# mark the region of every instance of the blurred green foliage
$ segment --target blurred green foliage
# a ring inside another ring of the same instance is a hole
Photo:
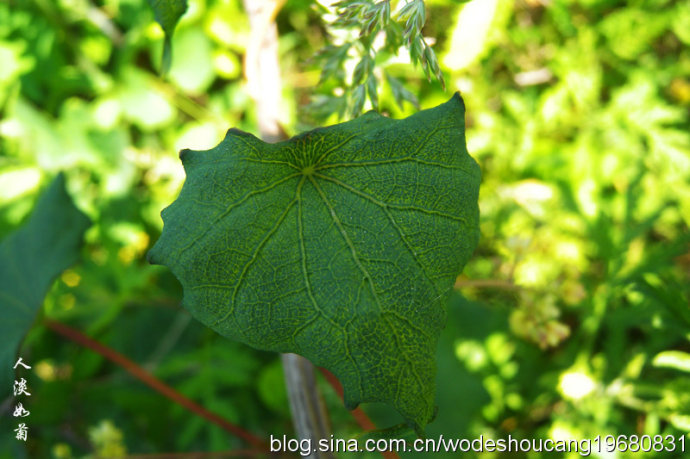
[[[464,5],[452,0],[428,0],[423,36],[432,37],[448,92],[411,67],[403,53],[377,63],[400,84],[383,83],[378,92],[379,110],[396,118],[416,111],[412,104],[397,106],[401,90],[409,91],[423,108],[438,105],[459,89],[467,104],[468,149],[482,167],[480,247],[458,282],[458,294],[448,306],[449,322],[439,346],[438,417],[428,428],[428,436],[585,438],[609,434],[686,434],[690,428],[690,251],[690,8],[686,1],[660,0],[475,0]],[[0,3],[0,238],[19,226],[30,212],[41,189],[64,169],[70,194],[92,221],[79,264],[64,272],[48,293],[42,315],[70,324],[130,357],[199,403],[264,438],[292,432],[278,357],[225,340],[192,320],[179,307],[181,289],[168,271],[147,265],[142,256],[161,231],[160,210],[173,200],[184,178],[176,153],[182,148],[207,149],[217,144],[229,126],[256,133],[255,111],[240,75],[249,24],[238,0],[192,0],[173,37],[173,61],[167,79],[157,76],[164,36],[145,0],[11,0]],[[97,355],[51,333],[38,318],[19,354],[34,367],[27,379],[32,392],[26,449],[12,435],[11,399],[2,404],[0,451],[11,457],[79,457],[102,454],[222,450],[243,448],[241,441],[168,401]],[[284,87],[281,118],[289,134],[314,126],[315,113],[301,111],[315,94],[327,97],[346,91],[335,78],[316,86],[321,71],[310,58],[329,41],[319,12],[307,1],[289,0],[277,17]],[[323,386],[336,436],[351,437],[361,433],[331,389]],[[399,423],[388,410],[375,406],[367,408],[381,427]],[[337,119],[337,106],[321,105],[330,123]]]

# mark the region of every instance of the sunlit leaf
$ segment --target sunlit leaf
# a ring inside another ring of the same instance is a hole
[[[663,351],[656,355],[653,360],[653,365],[659,367],[674,368],[686,372],[690,372],[690,354],[680,351]]]

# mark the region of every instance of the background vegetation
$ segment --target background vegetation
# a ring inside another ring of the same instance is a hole
[[[402,95],[426,109],[446,100],[459,89],[466,101],[468,149],[482,167],[480,247],[458,282],[439,349],[438,417],[428,428],[428,436],[464,437],[585,438],[609,434],[687,434],[690,426],[690,3],[670,0],[475,0],[465,5],[448,0],[428,0],[424,35],[436,51],[447,90],[410,67],[405,54],[377,53],[372,75],[379,80],[378,109],[397,118],[417,111]],[[163,36],[145,0],[11,0],[0,3],[0,239],[24,222],[41,190],[62,170],[71,195],[92,221],[79,262],[57,279],[18,354],[34,366],[26,376],[33,394],[24,405],[31,411],[27,447],[13,436],[12,398],[2,402],[0,452],[9,457],[115,457],[126,454],[234,450],[248,447],[243,441],[163,397],[87,347],[65,339],[47,326],[48,319],[67,324],[127,356],[190,398],[259,437],[293,435],[279,358],[224,339],[192,320],[179,306],[181,287],[165,268],[148,265],[143,257],[162,229],[159,211],[174,199],[185,176],[176,154],[181,148],[205,149],[216,145],[230,126],[256,133],[255,111],[242,77],[242,58],[247,46],[248,23],[239,0],[192,0],[173,38],[173,64],[166,80],[158,75]],[[315,52],[348,36],[327,37],[323,12],[306,0],[289,0],[277,16],[283,81],[282,120],[288,134],[338,121],[338,99],[356,89],[347,78],[362,57],[354,52],[342,61],[347,72],[322,80]],[[335,435],[346,438],[362,433],[329,385],[321,380]],[[399,422],[389,410],[376,406],[364,408],[381,428]]]

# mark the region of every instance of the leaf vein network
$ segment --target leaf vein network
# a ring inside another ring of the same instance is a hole
[[[359,196],[368,200],[385,210],[392,208],[402,210],[418,211],[419,212],[438,216],[457,221],[464,222],[464,220],[460,217],[433,209],[429,209],[419,206],[403,205],[384,202],[372,196],[333,177],[322,174],[316,173],[313,175],[336,184]]]
[[[316,160],[314,164],[317,165],[321,164],[326,158],[329,155],[334,151],[342,147],[358,136],[354,134],[353,134],[338,144],[337,144],[333,146],[327,150]]]
[[[404,356],[410,369],[414,375],[420,387],[424,387],[421,379],[415,369],[414,363],[414,359],[410,357],[404,347],[401,345],[399,337],[387,316],[388,312],[397,317],[396,313],[384,309],[379,298],[374,285],[373,279],[361,262],[354,245],[347,233],[330,202],[323,191],[314,178],[310,176],[309,180],[315,188],[328,209],[333,220],[351,251],[355,263],[363,274],[365,279],[368,283],[373,297],[378,308],[380,315],[389,328],[398,348]]]
[[[284,182],[302,175],[298,173],[294,173],[272,183],[261,189],[250,191],[241,198],[228,205],[228,207],[209,224],[204,231],[194,238],[185,246],[179,249],[177,260],[188,250],[203,238],[216,227],[217,223],[229,215],[233,209],[245,202],[245,201],[251,197],[271,190]]]
[[[362,391],[360,371],[353,357],[349,348],[349,338],[347,330],[327,315],[324,310],[320,307],[313,294],[312,287],[309,279],[307,265],[306,247],[304,233],[302,206],[302,188],[307,176],[303,176],[298,185],[297,192],[298,214],[298,231],[300,243],[301,260],[301,264],[306,290],[312,304],[320,316],[327,320],[331,325],[341,331],[344,341],[344,345],[346,357],[356,370],[360,391]],[[300,327],[300,331],[307,327]],[[313,322],[314,319],[308,322]]]
[[[299,167],[292,163],[288,161],[272,160],[256,159],[248,157],[244,157],[246,158],[242,158],[242,160],[262,164],[272,164],[283,165],[288,166],[296,170],[301,171]]]
[[[367,167],[371,166],[395,164],[403,162],[415,162],[420,164],[443,168],[447,169],[460,170],[465,171],[462,167],[431,161],[424,160],[419,158],[415,158],[410,156],[405,157],[380,160],[365,160],[335,163],[326,163],[316,167],[317,170],[332,168],[357,167]]]
[[[252,257],[245,264],[239,276],[233,291],[230,306],[226,314],[215,322],[214,326],[228,319],[229,317],[234,311],[236,297],[243,280],[245,279],[247,271],[256,260],[261,250],[280,226],[291,209],[299,200],[296,196],[286,207],[274,224],[266,233],[263,238],[257,246],[252,254]]]
[[[368,200],[378,206],[383,210],[392,226],[394,227],[413,259],[422,272],[424,278],[437,295],[439,293],[436,285],[428,276],[427,271],[419,259],[418,253],[413,248],[407,236],[404,232],[391,213],[388,207],[406,207],[406,210],[418,210],[418,208],[411,206],[396,206],[386,203],[339,180],[322,174],[315,174],[316,177],[332,182],[361,197]],[[426,331],[416,326],[411,321],[405,321],[413,328],[420,331],[427,336],[429,336]]]

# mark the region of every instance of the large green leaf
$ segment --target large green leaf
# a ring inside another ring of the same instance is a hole
[[[171,38],[175,28],[179,20],[186,11],[188,6],[187,0],[147,0],[153,10],[156,20],[160,25],[164,32],[165,36],[163,55],[162,70],[165,74],[171,65]]]
[[[47,291],[55,277],[77,260],[83,234],[90,224],[88,218],[75,207],[65,189],[64,177],[61,173],[51,184],[38,201],[30,218],[23,226],[3,240],[0,244],[0,334],[3,343],[0,349],[0,398],[3,398],[12,387],[13,367],[17,349],[23,337],[32,324]]]
[[[149,255],[151,262],[167,265],[184,286],[184,306],[198,319],[221,334],[260,349],[297,353],[332,371],[343,384],[347,408],[355,408],[360,402],[381,401],[392,403],[420,432],[433,416],[436,343],[445,319],[446,296],[478,242],[478,209],[479,167],[466,151],[464,129],[464,105],[458,93],[446,103],[402,120],[391,120],[372,111],[350,122],[306,132],[285,142],[270,145],[247,133],[232,128],[218,146],[208,151],[181,151],[181,158],[188,176],[178,199],[162,213],[165,229]]]

